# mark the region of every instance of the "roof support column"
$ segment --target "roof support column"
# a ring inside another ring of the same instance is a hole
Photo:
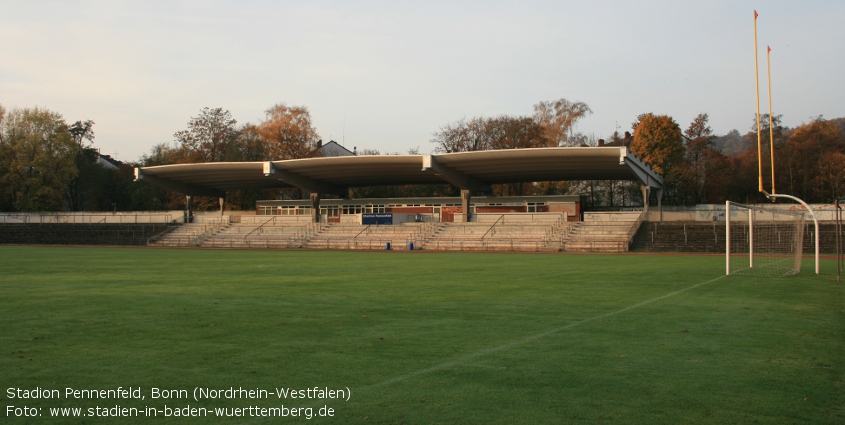
[[[311,205],[313,212],[313,223],[320,223],[320,204],[321,196],[319,193],[311,192],[310,195]]]
[[[650,187],[647,185],[641,185],[642,194],[643,198],[643,210],[646,214],[648,217],[649,211],[649,207]]]
[[[193,196],[191,195],[187,195],[186,198],[186,204],[185,223],[192,223],[193,221]]]
[[[224,209],[225,201],[225,197],[218,197],[220,208],[220,212],[221,218],[224,214]]]
[[[465,223],[469,223],[471,215],[470,214],[470,208],[471,192],[470,190],[462,189],[461,191],[462,205],[462,209],[463,219]]]
[[[659,215],[659,221],[663,223],[663,214],[662,203],[663,189],[658,187],[657,192],[658,207]]]

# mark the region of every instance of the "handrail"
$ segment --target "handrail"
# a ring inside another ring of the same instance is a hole
[[[218,225],[207,225],[203,226],[203,233],[197,236],[195,240],[195,245],[199,246],[203,243],[208,236],[214,231],[221,227],[223,227],[222,223]]]
[[[638,230],[645,218],[646,211],[643,211],[639,216],[637,220],[631,227],[628,232],[627,243],[629,248],[635,236]]]
[[[271,219],[267,220],[251,231],[245,235],[244,236],[244,241],[246,241],[251,234],[262,229],[264,225],[268,224],[272,220],[275,225],[275,221],[276,217],[274,215]]]
[[[369,229],[372,224],[369,224],[363,229],[359,232],[352,238],[354,240],[352,241],[357,241],[358,236],[359,236],[363,233]]]
[[[493,229],[498,223],[500,220],[504,221],[504,214],[502,214],[499,219],[496,220],[493,224],[484,234],[480,239],[483,240]]]
[[[156,240],[165,234],[168,233],[181,226],[182,225],[168,225],[166,229],[163,231],[157,234],[152,236],[147,239],[147,243],[148,247],[154,240]]]

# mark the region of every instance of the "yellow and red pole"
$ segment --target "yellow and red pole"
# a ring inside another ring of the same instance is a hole
[[[755,9],[754,14],[754,27],[755,75],[756,103],[757,144],[758,152],[758,191],[764,193],[762,174],[762,155],[760,127],[760,103],[759,80],[758,52],[757,29],[757,20],[758,14]]]
[[[769,113],[770,152],[771,162],[771,194],[776,194],[775,183],[775,164],[774,160],[775,156],[774,148],[773,127],[773,111],[772,104],[771,71],[770,61],[771,51],[770,46],[767,46],[767,63],[768,85]]]

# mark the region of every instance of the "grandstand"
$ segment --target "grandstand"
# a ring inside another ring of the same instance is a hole
[[[182,164],[136,168],[136,178],[186,194],[186,210],[157,213],[85,213],[9,214],[0,216],[0,243],[108,244],[177,247],[310,249],[579,252],[672,251],[687,252],[724,252],[724,225],[718,211],[723,206],[700,206],[684,211],[664,211],[661,204],[662,178],[625,147],[601,147],[593,148],[551,148],[469,152],[431,155],[348,156],[242,163]],[[626,211],[591,211],[586,208],[586,199],[580,196],[491,196],[493,184],[571,179],[632,180],[641,184],[644,205],[626,207]],[[460,189],[460,197],[349,199],[349,188],[388,184],[436,184],[448,183]],[[225,191],[237,188],[297,188],[308,194],[305,199],[258,200],[255,211],[224,213]],[[220,213],[194,213],[193,196],[220,196]],[[833,252],[835,232],[821,225],[822,250]],[[657,199],[657,210],[652,212],[648,200]],[[807,227],[805,238],[815,232]]]
[[[183,225],[171,226],[170,230],[150,239],[150,245],[177,247],[274,248],[342,249],[373,250],[379,249],[404,250],[425,249],[451,251],[501,250],[514,251],[557,251],[571,226],[564,221],[533,223],[474,222],[466,223],[437,223],[433,222],[405,223],[393,225],[365,225],[354,223],[311,223],[276,221],[274,217],[262,223],[246,222],[187,223]]]
[[[506,198],[508,205],[491,206],[479,198],[479,205],[472,205],[473,221],[441,221],[439,214],[446,214],[449,198],[411,198],[401,201],[393,199],[386,205],[372,204],[380,200],[335,200],[349,204],[338,208],[325,204],[324,210],[339,213],[334,219],[315,223],[302,219],[309,214],[295,208],[296,201],[271,201],[275,204],[287,202],[294,205],[274,206],[259,205],[259,211],[265,214],[216,217],[212,215],[198,216],[194,222],[181,225],[150,239],[150,245],[243,248],[270,248],[431,250],[446,251],[587,251],[618,252],[627,251],[633,236],[645,217],[644,212],[607,213],[595,212],[573,217],[566,211],[581,209],[577,197],[526,197],[522,198]],[[365,224],[368,213],[360,212],[374,209],[387,218],[390,224]],[[407,202],[428,202],[422,206],[408,206]],[[290,215],[266,215],[286,210]],[[489,212],[497,209],[505,212]]]
[[[541,201],[527,196],[521,205],[491,207],[482,197],[472,211],[487,211],[497,207],[508,212],[475,212],[472,221],[438,221],[435,213],[382,213],[396,219],[395,224],[361,224],[366,213],[342,214],[335,220],[312,223],[308,215],[267,215],[241,211],[221,216],[212,212],[196,215],[194,222],[187,222],[183,211],[148,213],[86,213],[12,214],[0,215],[0,244],[135,245],[167,247],[378,250],[480,251],[567,252],[674,252],[725,253],[725,227],[719,206],[699,206],[682,211],[668,211],[661,222],[659,214],[641,211],[587,211],[573,217],[566,211],[548,212],[553,196]],[[831,209],[826,205],[818,205],[813,207],[821,219],[820,246],[822,252],[836,252],[836,230]],[[807,224],[804,228],[804,253],[811,253],[814,248],[814,227]],[[385,209],[406,210],[411,208],[394,199]],[[354,201],[373,204],[372,198]],[[411,199],[407,202],[426,202],[421,198]],[[338,203],[350,203],[352,200],[331,200]],[[274,207],[263,211],[280,211]]]

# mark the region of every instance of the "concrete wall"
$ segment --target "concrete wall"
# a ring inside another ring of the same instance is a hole
[[[663,213],[663,217],[662,221],[666,222],[685,221],[708,222],[725,220],[725,204],[702,204],[691,207],[665,207]],[[810,206],[818,221],[835,221],[835,211],[834,204],[811,204]],[[775,209],[794,212],[807,212],[801,205],[789,202],[780,202],[776,204],[762,204],[762,206],[768,209]],[[656,222],[661,221],[660,212],[653,206],[647,219],[649,222]],[[732,219],[739,218],[738,212],[732,212]],[[810,220],[809,214],[807,214],[806,219]]]
[[[631,211],[627,212],[585,212],[583,215],[583,221],[636,221],[639,217],[641,213],[640,211]]]
[[[560,213],[477,213],[473,215],[475,222],[487,222],[492,223],[501,220],[502,223],[530,223],[535,222],[550,223],[562,220],[566,220],[567,215],[564,211]]]
[[[145,212],[65,212],[41,213],[0,213],[0,224],[28,223],[37,224],[141,224],[168,223],[183,223],[184,211],[175,211]]]
[[[0,244],[53,244],[76,245],[146,245],[148,239],[167,230],[168,225],[163,223],[143,224],[112,224],[50,223],[8,223],[0,225]]]

